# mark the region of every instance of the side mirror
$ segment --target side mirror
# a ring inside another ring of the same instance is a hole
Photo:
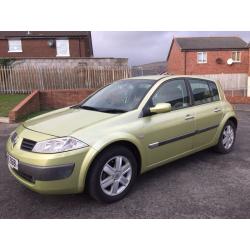
[[[171,110],[171,104],[169,103],[159,103],[157,104],[153,107],[152,107],[149,109],[151,113],[163,113],[170,112]]]

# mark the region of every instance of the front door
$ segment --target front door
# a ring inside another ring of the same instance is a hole
[[[149,168],[162,163],[178,155],[180,155],[192,149],[192,142],[195,129],[193,109],[191,106],[190,97],[188,93],[186,84],[184,79],[174,79],[163,83],[153,95],[150,99],[148,103],[149,106],[154,106],[158,103],[170,103],[172,107],[172,111],[168,112],[169,113],[154,114],[141,118],[143,121],[145,138],[144,138],[148,159],[148,166]]]

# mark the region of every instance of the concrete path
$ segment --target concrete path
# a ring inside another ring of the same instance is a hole
[[[0,136],[8,136],[18,125],[19,124],[15,124],[1,123],[0,121]]]
[[[9,118],[7,117],[0,117],[0,123],[9,123]]]

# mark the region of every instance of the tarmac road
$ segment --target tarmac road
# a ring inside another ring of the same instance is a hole
[[[90,199],[86,194],[52,196],[41,195],[33,192],[27,189],[16,181],[10,174],[7,168],[5,160],[5,145],[8,135],[14,126],[0,124],[0,214],[0,218],[250,218],[250,112],[242,111],[238,111],[239,125],[237,133],[237,138],[234,150],[230,154],[222,155],[215,153],[211,150],[207,150],[185,158],[149,172],[139,177],[135,186],[129,195],[122,200],[116,203],[107,205],[98,203]]]

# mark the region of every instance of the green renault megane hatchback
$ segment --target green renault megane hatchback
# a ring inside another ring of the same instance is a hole
[[[105,202],[114,202],[125,196],[135,182],[138,175],[159,166],[210,147],[214,147],[218,152],[227,153],[232,150],[235,140],[237,121],[234,110],[225,98],[223,91],[219,83],[206,79],[189,76],[173,76],[161,75],[159,76],[136,77],[117,81],[100,89],[77,105],[56,110],[29,120],[20,125],[11,135],[7,143],[7,155],[8,167],[12,175],[25,186],[39,193],[54,194],[78,193],[86,190],[94,199]]]

